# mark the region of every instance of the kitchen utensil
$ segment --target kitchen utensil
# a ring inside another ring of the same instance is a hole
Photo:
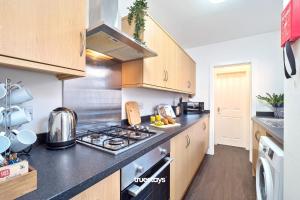
[[[58,108],[57,108],[50,113],[48,124],[49,131],[47,134],[47,138],[46,142],[49,149],[64,149],[72,146],[75,145],[76,139],[76,135],[77,115],[74,111],[67,108],[62,107]]]
[[[6,87],[5,89],[5,85],[6,84],[2,83],[0,85],[0,99],[4,98],[6,96],[7,92]]]
[[[31,130],[27,130],[23,129],[25,130],[19,130],[21,131],[16,130],[12,130],[11,133],[12,133],[11,140],[11,151],[16,152],[20,152],[24,150],[29,147],[36,142],[37,138],[36,134],[32,131]]]
[[[138,103],[133,101],[129,101],[131,102],[127,102],[125,105],[128,121],[130,125],[136,125],[141,123],[141,119]]]
[[[10,103],[13,105],[24,103],[33,99],[33,97],[31,93],[27,88],[23,87],[18,84],[14,84],[13,86],[12,84],[13,91],[12,89],[10,96],[9,94],[10,99]]]
[[[157,108],[159,115],[165,118],[169,117],[176,118],[176,116],[171,106],[172,105],[161,104],[163,105],[159,105]]]
[[[9,111],[7,115],[7,118],[2,120],[2,123],[0,118],[0,125],[5,126],[5,119],[7,123],[7,126],[11,127],[14,126],[23,125],[21,124],[27,123],[31,121],[31,117],[29,113],[25,112],[26,111],[22,108],[18,106],[12,106]]]

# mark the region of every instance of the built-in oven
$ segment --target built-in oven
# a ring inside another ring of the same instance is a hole
[[[168,142],[163,144],[142,156],[123,168],[121,170],[121,199],[124,200],[170,200],[170,165],[173,160],[170,156],[170,143]]]

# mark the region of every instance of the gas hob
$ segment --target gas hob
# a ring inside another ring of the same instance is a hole
[[[77,138],[77,142],[92,147],[99,149],[112,154],[116,155],[123,152],[156,136],[164,132],[161,131],[152,130],[148,127],[140,126],[131,126],[127,127],[115,126],[102,129],[89,129],[85,130],[77,131],[77,135],[79,135]]]

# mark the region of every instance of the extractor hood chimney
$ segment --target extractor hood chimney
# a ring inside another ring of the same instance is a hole
[[[109,56],[121,62],[129,61],[144,58],[158,56],[155,52],[148,48],[144,45],[137,42],[132,38],[126,34],[115,28],[119,22],[118,9],[118,0],[89,0],[89,28],[87,32],[87,49]]]

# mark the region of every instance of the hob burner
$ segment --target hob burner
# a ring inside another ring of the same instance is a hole
[[[124,144],[124,139],[118,138],[114,138],[112,139],[111,139],[107,142],[111,145],[120,145]]]

